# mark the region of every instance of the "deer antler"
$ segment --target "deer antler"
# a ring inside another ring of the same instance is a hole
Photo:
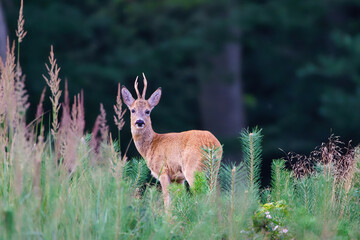
[[[142,98],[145,99],[145,97],[147,86],[147,80],[144,73],[143,74],[143,78],[144,86],[142,94]]]
[[[137,75],[134,85],[134,87],[138,98],[140,98],[140,94],[138,88],[138,77]]]

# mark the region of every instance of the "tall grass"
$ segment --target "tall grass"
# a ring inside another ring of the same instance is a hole
[[[27,123],[25,116],[28,103],[19,61],[15,58],[15,44],[8,43],[6,58],[0,61],[0,195],[0,239],[320,239],[360,239],[360,150],[344,144],[334,136],[308,156],[290,155],[287,161],[290,168],[286,168],[286,160],[273,160],[271,188],[261,189],[261,129],[243,130],[240,136],[244,159],[241,164],[220,165],[215,149],[203,149],[205,161],[205,171],[195,175],[194,187],[188,191],[184,185],[170,184],[171,208],[165,212],[159,184],[148,182],[149,171],[143,159],[127,159],[126,152],[120,149],[120,132],[124,125],[121,97],[119,91],[114,108],[115,112],[114,121],[118,128],[118,139],[113,139],[107,125],[105,108],[100,104],[100,113],[91,133],[84,133],[85,119],[83,92],[75,95],[71,104],[66,82],[62,101],[59,75],[60,71],[52,47],[49,58],[50,64],[47,68],[49,76],[45,79],[51,90],[52,111],[44,114],[45,89],[40,99],[35,120]],[[25,35],[22,8],[19,15],[18,49]],[[51,129],[44,129],[43,121],[49,121]]]

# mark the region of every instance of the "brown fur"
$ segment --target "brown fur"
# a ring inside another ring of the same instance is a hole
[[[146,111],[150,111],[160,102],[161,92],[160,88],[154,92],[148,100],[145,100],[145,92],[141,98],[139,93],[136,101],[124,86],[122,92],[123,99],[125,103],[129,108],[131,113],[131,130],[135,145],[137,149],[146,162],[153,176],[159,179],[163,191],[165,207],[169,207],[170,202],[168,186],[171,182],[183,183],[185,179],[191,187],[194,182],[194,175],[196,171],[202,171],[204,158],[201,148],[208,146],[214,146],[220,148],[218,157],[221,158],[222,154],[222,148],[220,142],[208,131],[193,130],[177,133],[158,134],[153,131],[149,112],[147,115]],[[144,126],[140,128],[136,123],[139,119],[144,122]],[[135,87],[137,93],[138,93],[136,80]]]

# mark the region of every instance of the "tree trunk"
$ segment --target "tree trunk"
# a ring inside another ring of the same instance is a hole
[[[3,60],[3,62],[5,62],[6,54],[6,49],[7,33],[7,29],[4,12],[3,10],[2,1],[0,0],[0,56]]]
[[[230,138],[237,137],[239,133],[244,126],[244,113],[242,87],[241,74],[241,45],[237,42],[226,43],[220,55],[214,57],[212,71],[208,73],[210,79],[202,82],[200,102],[201,106],[203,127],[217,136],[224,138]]]

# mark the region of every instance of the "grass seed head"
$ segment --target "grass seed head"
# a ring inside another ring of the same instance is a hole
[[[21,0],[21,4],[19,12],[19,16],[17,24],[16,36],[18,37],[18,43],[21,43],[24,38],[25,37],[27,33],[24,29],[24,25],[25,21],[23,14],[23,0]]]
[[[114,110],[116,114],[115,116],[114,114],[114,120],[115,124],[117,127],[119,131],[121,131],[125,123],[124,119],[123,119],[125,112],[126,114],[126,108],[123,112],[122,109],[121,91],[121,87],[119,82],[118,87],[118,91],[116,101],[116,105],[114,105]]]

